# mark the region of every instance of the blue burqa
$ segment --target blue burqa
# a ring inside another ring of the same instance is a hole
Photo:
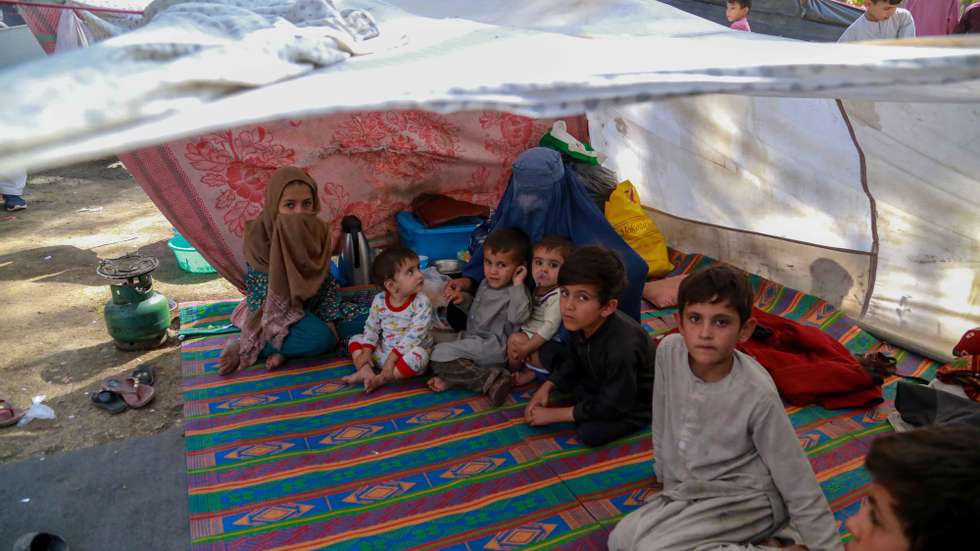
[[[563,164],[560,153],[551,149],[538,147],[527,150],[515,160],[510,182],[491,219],[490,232],[497,228],[515,228],[523,230],[533,243],[548,235],[560,235],[568,238],[577,245],[601,245],[618,252],[625,264],[628,282],[619,299],[619,309],[639,321],[642,292],[649,266],[615,231],[591,198],[574,172]],[[482,247],[473,256],[463,271],[463,275],[472,279],[478,284],[484,279]]]

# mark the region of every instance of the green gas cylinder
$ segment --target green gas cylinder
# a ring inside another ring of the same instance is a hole
[[[171,321],[170,305],[168,299],[160,293],[152,289],[152,278],[150,273],[159,266],[159,261],[153,257],[146,257],[135,253],[112,259],[101,260],[97,273],[110,280],[111,299],[105,304],[104,314],[107,330],[117,347],[123,350],[132,350],[152,348],[160,345],[166,341]]]

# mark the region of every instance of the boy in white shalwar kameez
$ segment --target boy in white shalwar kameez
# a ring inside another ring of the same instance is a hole
[[[431,303],[422,290],[424,279],[419,267],[419,256],[412,251],[401,247],[394,247],[385,250],[375,259],[372,268],[372,280],[386,289],[374,298],[363,332],[351,338],[349,348],[356,369],[355,373],[342,379],[348,383],[363,383],[367,393],[394,380],[417,376],[425,371],[433,341],[431,334],[433,320]]]
[[[656,471],[664,489],[639,509],[626,516],[609,536],[610,550],[726,550],[767,548],[774,536],[797,533],[794,549],[815,551],[844,550],[832,514],[768,372],[750,356],[735,350],[736,344],[750,338],[756,324],[751,317],[752,293],[746,278],[730,268],[717,266],[690,276],[681,284],[678,297],[680,335],[667,336],[658,346],[653,391],[652,429]]]

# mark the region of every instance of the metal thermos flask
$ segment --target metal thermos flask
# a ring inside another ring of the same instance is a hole
[[[340,259],[340,271],[348,285],[365,285],[370,283],[370,277],[373,252],[363,232],[361,222],[356,216],[350,215],[343,218],[341,224],[343,235],[343,244]]]

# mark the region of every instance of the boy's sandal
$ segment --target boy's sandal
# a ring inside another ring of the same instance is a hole
[[[108,412],[114,415],[126,411],[128,407],[125,401],[116,393],[106,390],[99,390],[91,394],[90,398],[95,406]]]
[[[23,416],[25,412],[18,412],[4,400],[0,399],[0,427],[7,427],[16,424]]]
[[[500,407],[506,400],[512,389],[511,377],[509,373],[501,372],[488,388],[486,393],[494,407]]]
[[[137,380],[140,384],[152,386],[155,382],[156,374],[156,370],[154,366],[150,364],[145,364],[136,368],[131,374],[131,378]]]
[[[103,381],[102,389],[118,394],[125,402],[128,407],[136,409],[143,407],[153,399],[155,392],[152,386],[141,384],[135,379],[131,377],[111,377]]]

